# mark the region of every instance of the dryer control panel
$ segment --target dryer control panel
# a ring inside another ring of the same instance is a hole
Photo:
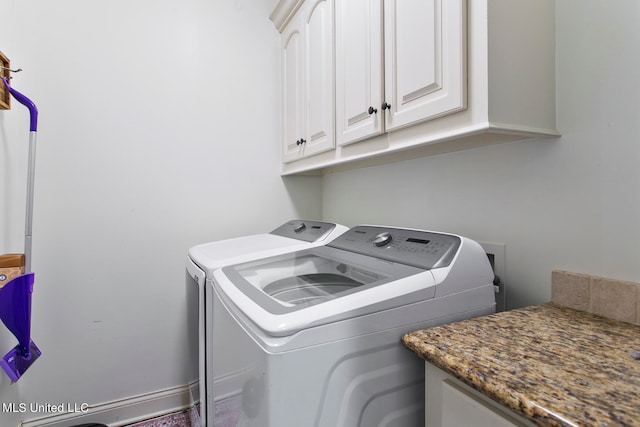
[[[323,240],[336,228],[336,224],[318,221],[300,220],[291,220],[278,227],[270,233],[276,235],[308,242],[315,242]]]
[[[329,246],[345,250],[422,268],[429,269],[449,266],[460,246],[462,240],[458,236],[434,232],[396,228],[369,226],[355,226],[332,242]]]

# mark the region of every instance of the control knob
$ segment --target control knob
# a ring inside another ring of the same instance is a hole
[[[391,233],[387,232],[383,232],[374,237],[374,242],[375,246],[380,247],[386,245],[392,241],[392,237]]]
[[[305,223],[301,222],[301,223],[295,225],[294,230],[295,233],[299,233],[305,230],[306,228],[306,227]]]

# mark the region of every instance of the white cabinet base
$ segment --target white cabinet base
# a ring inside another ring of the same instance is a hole
[[[522,427],[535,426],[531,422],[505,408],[464,384],[450,375],[430,364],[425,362],[425,427]]]

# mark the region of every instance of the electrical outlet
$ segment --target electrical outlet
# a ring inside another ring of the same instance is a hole
[[[506,274],[506,245],[502,243],[484,242],[478,242],[484,249],[488,257],[495,274],[500,280],[497,285],[496,300],[496,311],[498,312],[506,310],[506,290],[505,286]]]

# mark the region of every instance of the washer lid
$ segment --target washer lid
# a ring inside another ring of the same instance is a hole
[[[348,229],[344,226],[327,222],[304,220],[290,220],[269,233],[244,236],[202,244],[192,247],[188,253],[188,257],[206,272],[209,277],[214,271],[224,265],[236,264],[259,258],[264,258],[323,244],[332,240]]]
[[[224,296],[263,330],[274,336],[289,335],[304,328],[354,316],[382,310],[420,300],[432,298],[435,294],[435,282],[429,270],[326,246],[321,246],[265,259],[224,267],[214,273],[215,286]]]
[[[212,242],[200,245],[191,248],[188,253],[188,257],[192,260],[210,275],[218,268],[224,265],[237,264],[253,259],[269,257],[287,251],[291,252],[309,247],[309,243],[307,242],[271,234],[259,234]]]

